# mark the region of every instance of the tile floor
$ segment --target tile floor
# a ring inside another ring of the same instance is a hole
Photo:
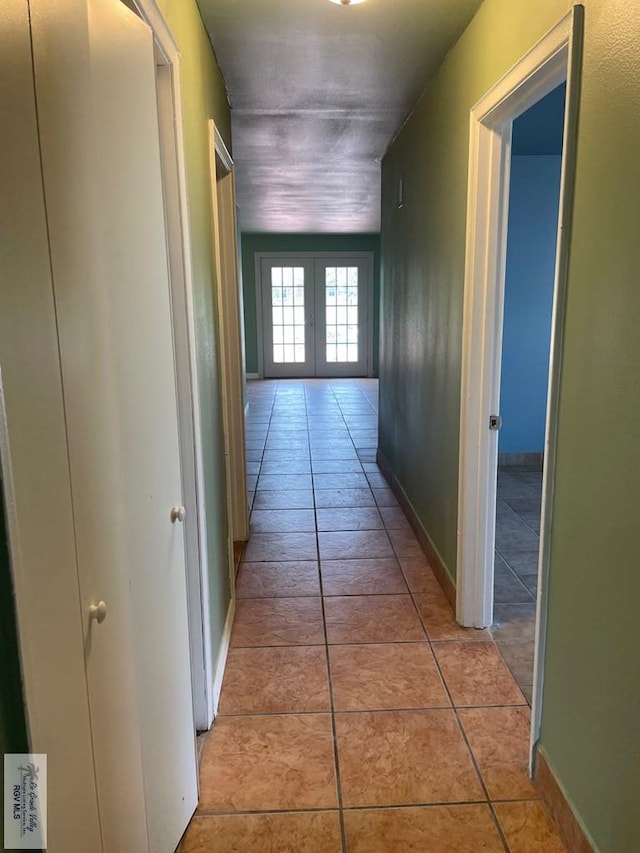
[[[563,850],[526,774],[530,709],[489,633],[457,627],[447,602],[402,513],[376,465],[377,385],[373,380],[288,380],[250,383],[247,428],[252,535],[239,572],[237,610],[218,718],[204,746],[200,774],[200,805],[180,846],[180,853],[400,853],[411,851],[438,853],[556,853]]]
[[[491,633],[514,677],[530,704],[532,690],[540,521],[542,486],[542,472],[539,467],[500,467],[498,471],[498,499],[497,503],[494,596],[494,623]]]

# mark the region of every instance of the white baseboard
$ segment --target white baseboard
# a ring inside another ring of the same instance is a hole
[[[248,380],[252,380],[259,379],[260,377],[258,373],[246,373],[246,379]]]
[[[213,684],[213,712],[214,720],[218,715],[218,707],[229,648],[231,635],[235,613],[236,599],[231,597],[228,609],[219,651],[216,661]]]

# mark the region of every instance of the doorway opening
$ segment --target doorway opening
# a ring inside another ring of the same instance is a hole
[[[209,121],[210,161],[214,249],[217,283],[218,330],[227,488],[227,502],[230,566],[230,582],[233,593],[237,558],[249,536],[248,508],[246,490],[246,460],[244,415],[246,394],[244,372],[244,344],[242,296],[239,282],[235,185],[235,174],[233,160],[214,122]]]
[[[180,461],[184,509],[184,530],[189,626],[189,642],[195,731],[203,731],[209,729],[214,717],[213,670],[208,613],[207,536],[204,478],[204,454],[200,427],[199,394],[197,383],[194,307],[192,285],[186,178],[184,161],[179,51],[176,42],[154,4],[141,0],[132,0],[134,10],[152,30],[156,65],[156,88],[163,196],[169,278],[180,449]]]
[[[544,449],[560,187],[560,175],[566,87],[563,83],[514,120],[512,134],[500,379],[497,496],[495,544],[493,634],[503,656],[529,703],[532,699],[534,641]]]
[[[507,224],[514,121],[552,92],[566,83],[566,99],[563,117],[563,144],[560,167],[558,228],[554,256],[554,277],[546,415],[543,446],[544,470],[541,480],[541,504],[532,698],[531,761],[539,734],[549,562],[548,532],[552,506],[555,463],[555,438],[571,209],[583,20],[583,7],[576,6],[473,107],[470,118],[470,147],[463,336],[458,512],[457,617],[462,626],[491,627],[494,616],[494,566],[495,562],[498,450],[503,328],[507,258]]]
[[[284,254],[256,253],[256,268],[260,365],[260,376],[267,378],[358,377],[372,375],[373,356],[371,331],[373,312],[373,255],[368,253],[290,253]]]

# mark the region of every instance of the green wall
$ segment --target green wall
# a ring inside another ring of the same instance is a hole
[[[230,113],[223,79],[194,0],[159,0],[159,5],[181,51],[181,62],[185,152],[188,187],[191,246],[202,436],[203,440],[212,643],[214,660],[218,652],[230,597],[227,549],[227,526],[224,442],[221,411],[217,325],[216,283],[212,239],[213,228],[211,206],[208,120],[212,118],[230,148]]]
[[[640,4],[617,0],[587,2],[577,171],[559,421],[558,464],[552,533],[552,564],[541,746],[569,792],[602,851],[624,853],[640,850],[640,823],[637,800],[640,789],[640,682],[637,653],[640,648],[640,621],[636,607],[640,601],[640,542],[637,531],[640,496],[640,380],[640,253],[638,203],[640,192]]]
[[[640,313],[638,203],[640,192],[640,5],[623,0],[585,0],[585,43],[580,110],[574,220],[571,234],[567,307],[561,374],[557,470],[551,534],[551,560],[541,746],[582,823],[602,853],[631,853],[640,850],[640,830],[636,802],[640,784],[640,679],[638,675],[640,576],[640,541],[636,533],[640,490],[640,382]],[[487,0],[449,55],[383,162],[381,389],[380,444],[451,573],[455,574],[462,310],[469,116],[470,107],[571,7],[567,0]],[[404,174],[404,209],[394,207],[399,175]]]
[[[246,369],[247,373],[258,373],[257,307],[256,298],[255,252],[341,252],[345,251],[372,252],[374,256],[374,313],[372,333],[373,337],[373,370],[377,375],[378,365],[379,310],[380,254],[380,238],[378,234],[276,234],[242,233],[241,238],[241,247],[245,329]]]

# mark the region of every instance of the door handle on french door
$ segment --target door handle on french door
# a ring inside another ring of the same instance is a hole
[[[90,605],[89,610],[90,620],[95,620],[98,624],[102,623],[105,619],[107,614],[107,604],[102,600],[95,604]]]
[[[174,523],[177,521],[184,522],[186,515],[186,511],[184,506],[175,506],[171,508],[170,516],[171,522]]]

